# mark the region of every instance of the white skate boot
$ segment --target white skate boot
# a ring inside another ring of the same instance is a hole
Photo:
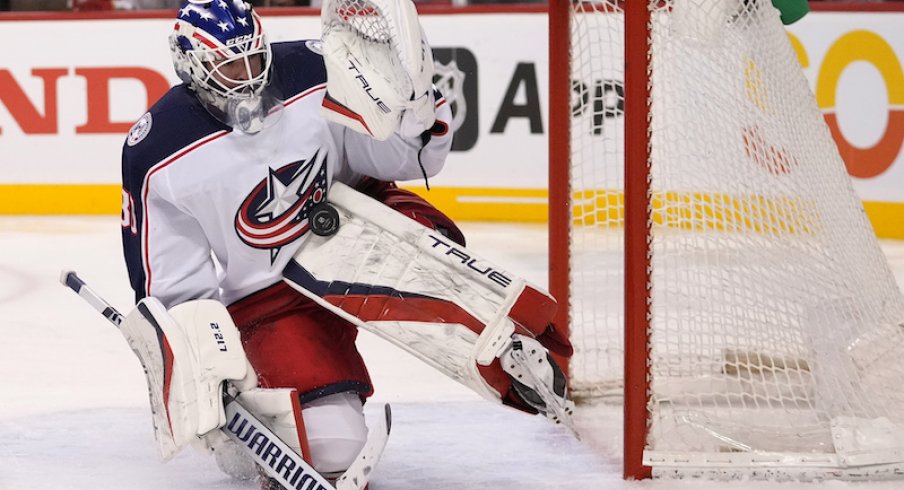
[[[574,402],[568,398],[567,382],[563,373],[546,348],[535,339],[521,334],[513,334],[511,345],[499,356],[503,369],[512,379],[513,387],[524,401],[556,424],[563,424],[576,434],[572,419],[574,411]]]

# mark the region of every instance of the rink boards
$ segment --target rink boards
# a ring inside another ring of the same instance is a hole
[[[46,214],[69,213],[114,214],[120,209],[119,154],[124,136],[135,119],[177,79],[172,71],[166,40],[172,25],[170,13],[135,14],[66,16],[47,14],[0,16],[0,42],[13,47],[28,39],[28,50],[8,50],[0,67],[0,214]],[[456,140],[444,172],[431,182],[430,199],[456,219],[527,221],[545,221],[547,190],[547,19],[542,7],[476,8],[424,12],[423,24],[436,53],[439,81],[455,111]],[[791,41],[838,144],[856,188],[880,237],[904,237],[904,229],[894,225],[904,214],[904,78],[904,34],[898,27],[904,19],[904,7],[898,11],[852,12],[815,12],[789,29]],[[265,11],[264,23],[273,41],[318,37],[320,24],[316,12],[302,9]],[[606,97],[622,80],[581,80],[583,84]],[[582,110],[598,110],[605,105],[589,99]],[[424,182],[410,182],[412,189],[424,191]]]

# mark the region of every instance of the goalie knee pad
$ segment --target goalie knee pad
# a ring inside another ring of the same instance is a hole
[[[316,470],[327,477],[336,477],[345,471],[355,459],[367,440],[367,430],[364,418],[362,403],[358,395],[354,393],[341,393],[324,397],[305,404],[302,409],[313,465]]]
[[[402,189],[396,188],[387,190],[384,194],[382,200],[385,205],[429,228],[432,228],[459,245],[465,246],[465,238],[462,232],[452,220],[415,193]]]

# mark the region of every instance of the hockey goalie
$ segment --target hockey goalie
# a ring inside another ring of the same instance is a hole
[[[171,88],[129,131],[122,153],[124,254],[138,305],[122,322],[122,331],[147,373],[156,436],[164,458],[190,444],[212,453],[223,470],[238,478],[261,478],[264,488],[302,488],[309,477],[325,488],[363,488],[369,469],[355,474],[356,463],[373,457],[382,445],[370,445],[362,405],[372,393],[371,379],[355,344],[357,328],[368,328],[493,401],[569,425],[572,406],[564,378],[551,353],[567,359],[572,349],[551,323],[556,306],[551,296],[469,251],[456,224],[417,195],[398,188],[394,181],[431,178],[441,170],[452,140],[450,107],[432,83],[434,61],[411,0],[329,1],[323,5],[323,39],[268,43],[260,16],[247,2],[188,0],[178,12],[170,43],[174,66],[183,83]],[[267,425],[250,435],[243,421]],[[273,444],[255,443],[266,435]],[[299,471],[310,466],[316,475]]]

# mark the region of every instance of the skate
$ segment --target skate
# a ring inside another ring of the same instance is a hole
[[[519,334],[513,334],[511,346],[500,357],[503,369],[512,379],[513,388],[524,401],[555,424],[563,424],[577,435],[573,424],[574,402],[569,399],[566,379],[563,372],[544,347],[535,339]]]

